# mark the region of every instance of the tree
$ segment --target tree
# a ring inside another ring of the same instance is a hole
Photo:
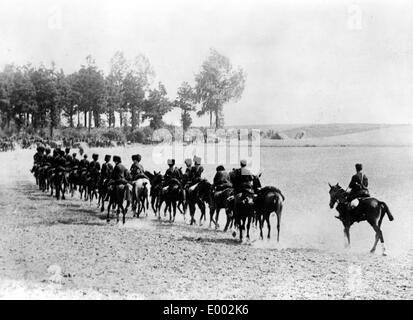
[[[218,53],[215,49],[211,49],[209,57],[204,61],[201,67],[201,71],[195,76],[195,91],[196,102],[201,104],[201,109],[198,113],[199,117],[209,112],[210,118],[210,125],[212,128],[212,116],[215,115],[215,128],[218,129],[223,125],[223,106],[230,101],[237,101],[241,98],[245,85],[245,72],[240,68],[234,70],[228,58]]]
[[[73,84],[75,80],[75,74],[67,75],[66,77],[62,69],[57,75],[57,104],[60,110],[63,110],[63,115],[69,120],[69,125],[72,129],[74,127],[74,123],[73,118],[75,116],[78,97],[78,93],[72,90]]]
[[[5,66],[3,70],[0,74],[0,102],[1,124],[2,129],[7,123],[8,128],[10,125],[10,121],[13,116],[11,105],[11,94],[13,90],[14,75],[16,71],[16,67],[11,64]]]
[[[89,56],[87,56],[87,66],[82,65],[77,75],[77,79],[75,82],[75,89],[79,94],[79,106],[84,113],[85,127],[87,124],[89,131],[91,130],[92,114],[94,119],[95,127],[100,127],[100,116],[102,112],[102,106],[104,102],[105,88],[105,81],[102,72],[97,68],[93,59]],[[87,112],[89,114],[88,125],[87,122]]]
[[[134,60],[125,78],[124,83],[124,97],[128,110],[131,114],[131,125],[133,130],[137,126],[139,126],[141,113],[144,111],[145,98],[146,92],[147,92],[155,74],[151,66],[148,58],[140,53]]]
[[[191,86],[187,82],[183,82],[179,88],[178,87],[177,97],[174,103],[174,107],[181,109],[181,121],[184,133],[189,129],[192,123],[192,119],[190,113],[190,112],[195,111],[196,107],[195,102],[194,104],[195,99],[195,95],[193,90]]]
[[[168,99],[166,90],[163,84],[159,81],[157,89],[150,90],[148,97],[145,101],[143,119],[150,119],[150,127],[153,129],[159,129],[164,125],[162,120],[164,115],[172,109],[172,103]]]
[[[117,51],[111,59],[110,64],[110,72],[107,78],[107,90],[110,96],[107,102],[110,107],[110,114],[108,118],[112,119],[110,122],[114,124],[115,117],[113,112],[118,111],[120,116],[120,126],[122,126],[124,121],[123,113],[127,108],[127,104],[124,100],[123,95],[123,85],[124,80],[129,68],[129,65],[122,51]]]

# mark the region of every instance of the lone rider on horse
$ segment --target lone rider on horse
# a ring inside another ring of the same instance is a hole
[[[351,190],[348,196],[348,200],[350,203],[351,208],[357,207],[358,203],[358,201],[353,201],[359,198],[370,197],[369,191],[367,187],[368,187],[368,180],[367,176],[362,172],[363,168],[362,164],[358,163],[355,166],[356,170],[356,174],[352,176],[349,186]]]

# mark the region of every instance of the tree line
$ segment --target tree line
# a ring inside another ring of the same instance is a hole
[[[186,81],[179,87],[174,100],[168,98],[166,89],[162,82],[153,85],[155,73],[148,58],[141,54],[131,60],[127,59],[122,51],[116,52],[110,61],[110,68],[107,75],[99,68],[91,56],[86,57],[86,63],[82,65],[78,71],[66,75],[62,69],[57,70],[55,65],[34,67],[30,64],[19,66],[12,64],[6,65],[0,73],[0,126],[10,128],[11,122],[19,131],[29,128],[34,130],[47,129],[52,138],[53,130],[62,126],[62,116],[69,127],[86,127],[90,130],[93,122],[93,127],[115,127],[115,112],[119,115],[120,127],[129,127],[133,130],[141,126],[143,121],[148,120],[151,129],[158,129],[164,126],[163,117],[174,108],[181,110],[181,122],[184,132],[192,126],[192,113],[201,116],[208,114],[211,127],[220,128],[224,125],[223,108],[226,103],[239,100],[245,87],[246,73],[240,68],[234,68],[229,59],[212,48],[209,55],[202,64],[200,70],[196,75],[192,86]]]

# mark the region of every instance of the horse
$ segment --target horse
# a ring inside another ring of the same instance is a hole
[[[255,200],[255,206],[256,216],[259,222],[260,230],[260,238],[263,239],[263,226],[265,221],[267,223],[268,233],[267,238],[270,239],[270,233],[271,229],[270,220],[270,216],[272,212],[275,212],[277,219],[277,242],[279,242],[280,230],[281,216],[283,207],[283,203],[285,200],[285,198],[279,189],[275,187],[271,186],[266,186],[260,190],[256,199]]]
[[[337,202],[336,209],[339,213],[339,215],[335,217],[342,222],[344,226],[344,234],[347,241],[345,244],[346,248],[350,246],[350,227],[355,222],[367,221],[372,227],[375,232],[375,239],[374,244],[370,252],[374,254],[378,241],[380,240],[382,247],[382,253],[384,257],[386,254],[383,235],[381,229],[381,225],[385,214],[391,222],[394,218],[389,209],[386,203],[372,197],[364,198],[359,198],[359,205],[355,208],[350,208],[348,200],[348,194],[338,183],[333,186],[329,183],[330,191],[329,190],[330,198],[329,206],[332,210]]]
[[[132,182],[133,188],[133,194],[132,209],[134,213],[134,218],[136,215],[139,219],[140,214],[142,210],[146,211],[145,208],[145,203],[146,205],[146,209],[149,209],[149,196],[151,187],[150,180],[146,177],[142,175],[143,176],[139,176],[136,180]]]
[[[65,176],[65,172],[60,170],[59,171],[55,171],[51,176],[50,180],[51,182],[51,186],[54,186],[55,190],[56,198],[58,201],[60,198],[65,201],[66,181]],[[53,195],[53,190],[51,187],[51,195]]]
[[[145,174],[149,179],[151,186],[151,188],[149,194],[151,197],[151,206],[156,217],[157,212],[156,207],[157,200],[160,195],[162,190],[163,180],[163,175],[159,172],[154,171],[153,173],[152,173],[148,171],[144,171]]]
[[[122,210],[122,221],[124,225],[125,223],[125,217],[129,207],[130,203],[130,190],[128,184],[117,184],[112,186],[112,188],[109,192],[109,203],[107,209],[107,221],[109,224],[110,220],[110,211],[113,205],[117,206],[117,223],[119,222],[119,218],[120,210]],[[126,207],[123,204],[126,199],[127,202]]]
[[[253,186],[252,190],[245,190],[242,192],[236,192],[233,200],[234,202],[234,223],[236,227],[238,227],[240,234],[240,242],[244,241],[243,240],[243,230],[247,229],[247,239],[250,239],[249,234],[250,225],[255,213],[254,198],[254,193],[260,185],[259,176],[253,176]],[[231,181],[234,181],[234,170],[230,175]]]
[[[206,210],[206,204],[208,204],[210,208],[212,204],[212,197],[211,193],[212,189],[212,185],[205,178],[193,186],[189,187],[186,194],[187,196],[187,201],[191,218],[190,225],[196,223],[194,216],[195,215],[196,205],[198,206],[201,212],[200,223],[199,221],[200,227],[202,224],[202,219],[206,220],[205,212]],[[211,219],[212,219],[211,211],[210,213]]]
[[[169,221],[174,222],[175,220],[177,206],[184,192],[182,187],[180,181],[174,178],[172,178],[168,183],[166,187],[161,188],[160,194],[157,199],[157,203],[156,208],[159,215],[157,219],[160,219],[160,211],[163,201],[166,204],[165,211],[168,210],[169,212]],[[173,212],[173,218],[172,215],[172,210]]]
[[[225,209],[227,219],[226,224],[224,228],[224,232],[227,230],[233,220],[232,221],[233,207],[233,203],[230,199],[234,192],[234,189],[229,186],[222,190],[211,190],[211,194],[212,200],[210,210],[210,222],[209,227],[211,227],[211,222],[214,222],[215,226],[215,230],[219,228],[219,214],[221,209]],[[215,212],[215,220],[213,216]]]

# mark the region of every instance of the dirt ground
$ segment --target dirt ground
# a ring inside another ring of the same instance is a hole
[[[126,225],[117,225],[115,219],[106,224],[105,216],[96,208],[96,204],[79,200],[78,196],[62,201],[58,201],[38,191],[34,179],[29,172],[33,151],[17,151],[0,154],[1,164],[14,163],[16,169],[10,170],[4,166],[0,170],[0,298],[47,299],[274,299],[413,299],[412,263],[413,253],[410,242],[397,251],[394,244],[399,239],[395,227],[386,230],[390,249],[387,257],[380,256],[380,245],[376,254],[368,253],[373,241],[372,231],[366,226],[358,230],[365,235],[354,237],[355,246],[348,250],[343,249],[342,229],[332,214],[313,225],[321,227],[303,233],[294,217],[294,210],[299,210],[293,204],[289,210],[286,203],[285,215],[292,217],[284,219],[280,244],[276,244],[274,216],[272,240],[258,240],[258,230],[252,228],[252,238],[248,244],[241,244],[228,233],[208,227],[208,221],[202,226],[188,226],[180,215],[174,224],[167,222],[163,216],[159,222],[151,212],[141,219],[132,218],[129,213]],[[322,234],[327,229],[335,229],[327,235]],[[411,224],[402,229],[411,232]],[[318,236],[307,237],[310,232]],[[391,225],[387,219],[384,224]]]

